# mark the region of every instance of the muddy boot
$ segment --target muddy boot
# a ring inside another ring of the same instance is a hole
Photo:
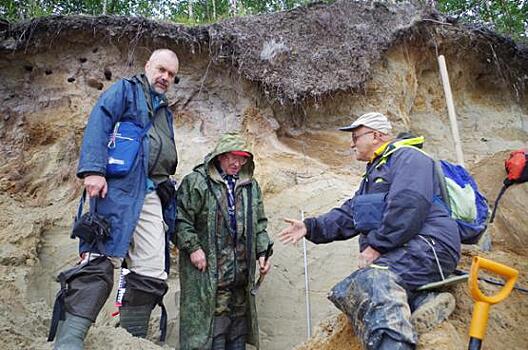
[[[84,349],[84,340],[92,321],[86,318],[76,316],[66,312],[65,320],[59,322],[53,350],[80,350]]]
[[[384,335],[381,341],[377,350],[413,350],[415,349],[415,345],[404,342],[400,342],[395,340],[391,337],[387,335]]]
[[[357,336],[361,341],[364,349],[371,350],[380,350],[380,342],[389,334],[395,339],[397,344],[415,344],[417,340],[415,332],[410,321],[411,311],[408,302],[408,295],[405,289],[398,283],[399,277],[389,270],[369,267],[356,271],[333,287],[328,297],[334,304],[347,315]]]
[[[414,311],[411,316],[411,322],[419,335],[430,331],[448,318],[454,310],[456,302],[454,296],[450,293],[428,293],[417,297],[417,301],[413,302],[416,306]]]
[[[148,330],[149,322],[152,309],[152,305],[143,305],[139,306],[124,306],[120,308],[120,326],[125,329],[131,334],[136,337],[146,338]]]

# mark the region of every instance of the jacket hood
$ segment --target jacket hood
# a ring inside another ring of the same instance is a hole
[[[215,158],[222,154],[233,151],[243,151],[249,153],[250,155],[247,163],[243,165],[239,173],[240,180],[250,180],[253,176],[255,164],[254,163],[253,155],[247,142],[237,133],[226,133],[221,137],[213,151],[205,156],[203,163],[194,168],[195,171],[204,172],[213,179],[219,174],[214,165]]]

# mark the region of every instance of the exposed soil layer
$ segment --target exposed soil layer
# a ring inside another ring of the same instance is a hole
[[[417,7],[409,3],[394,5],[374,2],[368,3],[340,0],[332,4],[315,3],[288,11],[266,15],[235,18],[207,26],[188,27],[152,21],[140,18],[112,17],[59,17],[45,18],[8,26],[3,33],[4,39],[0,46],[2,51],[22,50],[27,53],[74,41],[87,43],[97,41],[123,46],[126,52],[128,65],[147,48],[156,46],[183,47],[193,55],[202,52],[207,53],[215,64],[224,64],[237,72],[246,79],[255,82],[263,89],[266,96],[283,103],[294,102],[308,98],[319,98],[342,91],[359,91],[372,76],[374,68],[386,50],[401,42],[415,41],[428,50],[434,49],[439,54],[449,51],[460,53],[470,51],[475,55],[475,64],[493,63],[496,67],[486,75],[507,80],[518,95],[524,91],[528,79],[525,75],[528,71],[525,63],[528,58],[528,50],[517,46],[514,42],[482,28],[465,27],[430,8]],[[34,69],[28,63],[25,70]]]
[[[316,4],[277,14],[233,19],[209,26],[187,27],[135,18],[109,17],[55,17],[14,24],[0,30],[0,270],[0,345],[1,349],[51,348],[45,341],[57,284],[54,276],[77,261],[77,244],[68,237],[81,186],[75,176],[79,147],[88,114],[100,93],[118,79],[140,71],[153,48],[170,47],[180,56],[179,84],[167,95],[174,114],[176,141],[181,161],[175,178],[180,179],[211,149],[222,132],[238,130],[252,142],[257,164],[256,176],[263,188],[272,237],[285,225],[281,218],[317,215],[337,206],[356,191],[364,166],[355,161],[349,146],[349,134],[335,131],[362,113],[375,110],[388,114],[396,129],[426,136],[425,150],[436,157],[454,160],[454,150],[437,63],[437,53],[446,56],[466,161],[490,202],[498,194],[504,174],[503,160],[510,150],[528,145],[528,53],[513,42],[483,29],[464,27],[433,11],[406,5],[364,4],[342,0],[330,5]],[[258,301],[262,349],[290,349],[307,340],[302,246],[286,247],[277,242],[273,261],[273,271],[259,291]],[[314,338],[300,347],[304,349],[360,349],[346,318],[325,298],[329,288],[356,269],[357,243],[355,239],[321,246],[307,244],[312,325],[321,324]],[[528,286],[528,222],[525,213],[528,206],[527,184],[510,187],[503,199],[494,224],[490,226],[493,249],[490,253],[467,248],[460,267],[468,270],[470,257],[478,254],[520,269],[520,285]],[[505,302],[492,307],[484,349],[527,349],[528,343],[523,330],[528,318],[528,296],[515,291]],[[452,317],[437,329],[420,337],[420,349],[465,349],[472,302],[464,285],[452,287],[458,305]],[[136,339],[116,328],[111,313],[116,310],[111,297],[87,338],[87,348],[100,349],[158,348],[155,323],[147,340]],[[170,316],[167,349],[178,345],[178,283],[176,267],[170,277],[170,293],[166,298]],[[483,290],[494,292],[490,285],[482,285]],[[157,308],[152,315],[159,319]]]

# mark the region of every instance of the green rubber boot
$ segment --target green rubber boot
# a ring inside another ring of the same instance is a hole
[[[84,340],[89,329],[92,323],[89,319],[73,315],[67,312],[66,313],[65,321],[60,321],[58,327],[53,350],[84,350]]]

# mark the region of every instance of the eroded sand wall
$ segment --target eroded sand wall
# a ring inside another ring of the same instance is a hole
[[[141,70],[153,43],[140,41],[129,47],[129,41],[95,37],[87,34],[70,38],[39,52],[22,51],[0,55],[0,65],[2,105],[0,109],[0,293],[1,307],[0,330],[2,348],[46,348],[45,338],[57,285],[54,281],[55,274],[77,261],[76,242],[68,238],[81,183],[74,177],[82,134],[89,111],[102,91],[117,79]],[[180,82],[168,96],[175,115],[176,141],[181,161],[176,176],[179,180],[210,151],[221,132],[238,129],[252,141],[257,163],[256,175],[264,190],[266,211],[270,219],[269,233],[274,237],[283,226],[282,217],[300,218],[300,209],[308,216],[322,213],[352,195],[360,181],[363,165],[356,162],[349,148],[349,135],[335,130],[351,121],[351,117],[372,110],[386,112],[398,131],[408,130],[426,137],[426,150],[439,157],[453,159],[454,155],[434,49],[410,42],[393,47],[373,70],[373,77],[362,91],[345,91],[293,106],[272,103],[257,85],[246,81],[233,68],[212,63],[206,48],[191,53],[187,46],[171,46],[180,56]],[[477,55],[451,49],[446,54],[467,163],[499,159],[494,154],[525,145],[528,138],[528,105],[506,81],[498,78],[492,61],[486,66]],[[258,293],[263,349],[289,349],[306,338],[302,246],[286,247],[277,242],[273,259],[274,270]],[[357,241],[351,240],[317,247],[308,242],[312,325],[336,314],[337,310],[326,299],[327,290],[356,268]],[[90,333],[87,343],[93,348],[105,348],[109,341],[121,348],[154,346],[145,341],[133,339],[121,330],[114,329],[110,314],[114,309],[111,299],[97,322],[97,337]],[[515,308],[501,309],[501,313],[514,313],[510,332],[495,331],[497,345],[520,332],[526,316],[526,302],[518,297]],[[177,274],[173,270],[168,301],[171,321],[168,345],[177,345]],[[528,236],[520,220],[511,231],[516,233],[513,241],[503,233],[496,233],[505,243],[500,248],[509,249],[525,241]],[[526,205],[525,195],[515,194],[504,202],[504,213],[520,218],[519,205]],[[500,178],[500,167],[483,166],[480,172],[493,171],[486,189],[489,195],[495,195],[499,185],[490,180]],[[456,320],[450,334],[463,338],[465,316]],[[460,291],[465,312],[470,308],[467,296]],[[500,225],[511,227],[503,214]],[[514,255],[522,268],[523,255]],[[528,346],[521,338],[519,348]],[[354,342],[345,337],[343,345]],[[506,253],[497,252],[499,260]]]

